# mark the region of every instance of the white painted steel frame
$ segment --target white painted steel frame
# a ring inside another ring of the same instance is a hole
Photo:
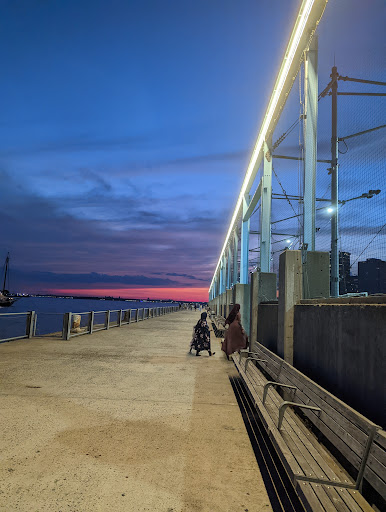
[[[245,194],[249,193],[263,157],[262,152],[263,143],[269,139],[273,132],[297,74],[303,58],[303,54],[310,42],[323,13],[328,0],[303,0],[282,62],[260,131],[248,166],[226,237],[209,289],[213,286],[214,280],[236,224]]]
[[[305,63],[305,89],[304,134],[304,187],[303,226],[303,243],[308,245],[307,249],[310,251],[315,251],[315,201],[316,179],[317,145],[317,129],[318,107],[318,37],[315,35],[306,54]]]

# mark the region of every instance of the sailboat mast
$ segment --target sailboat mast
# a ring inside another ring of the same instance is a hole
[[[5,265],[4,279],[3,288],[3,292],[6,288],[6,281],[8,269],[9,261],[9,253],[8,253],[6,258]]]

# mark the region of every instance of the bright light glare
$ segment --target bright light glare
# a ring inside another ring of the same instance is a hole
[[[249,163],[243,183],[223,246],[209,289],[213,286],[214,280],[229,239],[238,214],[252,174],[269,127],[272,120],[273,114],[277,106],[281,93],[295,54],[304,31],[310,13],[315,0],[304,0],[291,37],[288,49],[284,57],[278,77],[269,103],[268,108]]]
[[[287,238],[286,243],[291,243],[291,241],[292,240],[288,239]]]
[[[335,210],[331,207],[328,207],[327,210],[328,213],[331,213]]]

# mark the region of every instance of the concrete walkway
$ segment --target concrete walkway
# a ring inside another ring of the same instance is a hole
[[[0,344],[0,512],[46,512],[124,512],[156,511],[169,512],[244,512],[271,511],[271,506],[228,378],[236,373],[231,362],[227,361],[212,332],[212,349],[217,353],[211,358],[205,354],[198,358],[188,353],[193,326],[199,318],[199,312],[181,311],[145,321],[64,341],[52,338],[39,338]]]

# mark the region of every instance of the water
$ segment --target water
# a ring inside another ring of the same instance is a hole
[[[37,312],[37,318],[36,335],[38,336],[61,332],[63,323],[63,315],[67,312],[79,313],[93,311],[120,310],[143,308],[165,307],[173,304],[171,303],[153,301],[140,301],[84,299],[79,299],[47,297],[21,297],[12,306],[5,308],[0,308],[0,339],[4,339],[12,337],[23,336],[25,333],[27,319],[26,315],[9,316],[10,313],[19,313],[33,311]]]

